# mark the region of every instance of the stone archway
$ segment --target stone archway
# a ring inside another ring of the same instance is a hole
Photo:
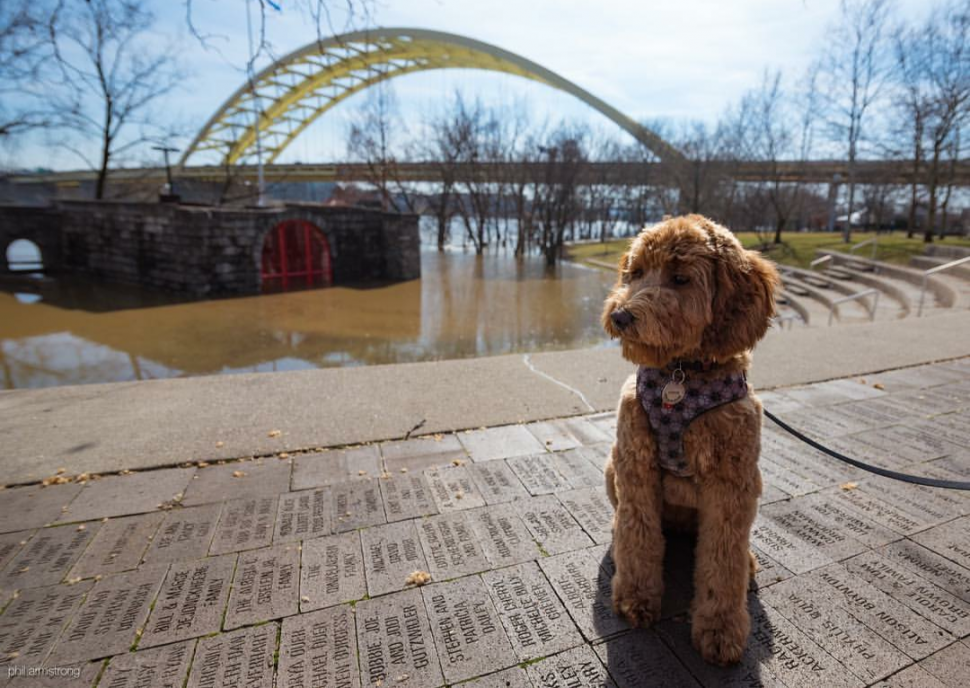
[[[42,248],[35,242],[26,238],[17,238],[7,244],[3,251],[3,263],[7,272],[16,273],[27,273],[42,272],[45,266]]]
[[[279,222],[265,235],[262,246],[260,263],[261,291],[267,293],[331,286],[333,281],[330,244],[322,231],[315,225],[305,220],[292,219]]]

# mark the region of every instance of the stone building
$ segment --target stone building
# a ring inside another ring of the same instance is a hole
[[[196,296],[236,295],[332,285],[405,280],[420,278],[420,243],[417,216],[353,207],[327,207],[317,204],[284,204],[261,209],[246,209],[151,203],[68,201],[50,207],[0,206],[0,272],[11,272],[6,258],[8,245],[21,238],[38,245],[46,272],[72,271],[108,281],[136,284]]]

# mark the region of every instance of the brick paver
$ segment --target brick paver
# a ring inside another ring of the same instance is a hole
[[[71,666],[81,673],[71,686],[171,685],[382,686],[676,686],[719,685],[966,686],[970,651],[970,495],[884,480],[826,458],[765,423],[762,463],[765,488],[751,543],[760,567],[751,591],[752,632],[743,662],[728,669],[704,664],[690,644],[689,615],[692,542],[672,535],[668,544],[664,617],[654,630],[632,630],[610,610],[612,511],[602,486],[602,469],[616,425],[611,413],[283,457],[113,476],[88,485],[23,486],[0,492],[0,686],[46,685],[64,679],[8,677],[8,671]],[[763,395],[767,408],[845,452],[891,469],[966,480],[970,475],[970,365],[964,360],[772,391]],[[431,580],[416,590],[414,572],[429,572]]]

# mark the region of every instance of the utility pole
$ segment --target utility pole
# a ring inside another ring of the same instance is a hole
[[[247,0],[246,5],[247,29],[249,53],[249,60],[247,64],[247,73],[255,105],[254,120],[254,127],[258,174],[258,189],[257,206],[262,208],[265,204],[265,184],[260,135],[260,120],[262,113],[261,100],[256,90],[254,63],[255,57],[254,53],[251,14],[251,0]]]

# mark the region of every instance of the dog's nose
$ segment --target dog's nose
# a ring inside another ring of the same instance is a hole
[[[620,309],[612,312],[610,316],[612,322],[618,330],[623,330],[629,326],[633,322],[634,318],[632,314],[628,311]]]

